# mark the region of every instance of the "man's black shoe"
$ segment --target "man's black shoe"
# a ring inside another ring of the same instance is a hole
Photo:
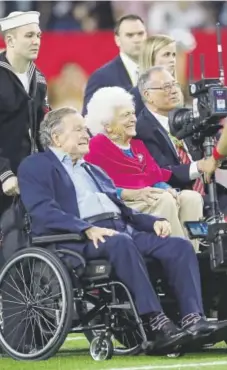
[[[227,321],[209,321],[203,318],[202,318],[194,324],[184,327],[184,329],[192,334],[193,338],[196,339],[204,338],[207,342],[212,343],[216,343],[227,339]]]
[[[181,346],[192,341],[192,337],[191,333],[186,330],[181,330],[176,327],[171,321],[167,321],[161,328],[157,330],[152,330],[151,326],[149,332],[151,336],[152,337],[148,337],[153,341],[154,345],[154,351],[160,351],[168,349],[173,349],[179,346]]]

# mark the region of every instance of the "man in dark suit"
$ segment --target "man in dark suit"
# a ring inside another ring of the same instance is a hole
[[[94,72],[90,77],[87,84],[85,92],[83,108],[82,114],[85,115],[87,111],[86,107],[91,97],[99,88],[111,86],[117,86],[122,87],[128,90],[137,85],[138,75],[138,59],[142,44],[147,36],[143,20],[138,15],[126,15],[119,20],[116,24],[114,32],[115,32],[115,41],[121,53],[115,58]]]
[[[172,170],[177,178],[182,182],[182,188],[188,186],[198,191],[207,199],[206,192],[206,188],[203,182],[202,176],[204,172],[204,166],[205,162],[203,158],[203,153],[201,149],[194,145],[190,137],[180,141],[171,136],[169,128],[168,117],[168,113],[179,105],[181,95],[179,86],[170,73],[162,67],[157,67],[152,68],[141,76],[139,80],[139,89],[145,103],[145,107],[141,112],[138,118],[136,127],[137,137],[143,141],[151,154],[161,167],[168,168]],[[221,210],[227,214],[227,200],[226,189],[218,184],[218,196]]]
[[[203,316],[203,309],[201,296],[200,277],[197,259],[191,243],[184,239],[168,237],[171,231],[169,223],[165,220],[136,212],[126,206],[117,196],[116,190],[110,178],[99,168],[85,162],[82,158],[88,150],[88,137],[83,118],[73,108],[63,108],[48,113],[40,126],[40,140],[46,151],[42,153],[36,153],[24,160],[19,169],[18,177],[22,200],[32,220],[32,231],[34,235],[44,235],[56,232],[71,233],[78,233],[85,236],[85,241],[69,246],[84,255],[87,259],[103,257],[109,260],[113,266],[118,277],[130,290],[134,298],[139,313],[143,319],[148,321],[151,334],[154,336],[155,344],[157,349],[163,348],[189,341],[194,337],[199,337],[205,333],[213,335],[227,335],[227,322],[211,324]],[[151,256],[160,261],[177,298],[182,318],[181,329],[177,328],[164,314],[150,281],[143,256]]]

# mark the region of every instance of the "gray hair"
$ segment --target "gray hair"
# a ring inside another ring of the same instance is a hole
[[[40,125],[39,135],[41,144],[42,146],[45,150],[53,144],[52,138],[52,134],[61,131],[62,127],[61,128],[62,121],[64,117],[70,114],[74,114],[78,113],[76,109],[69,107],[64,107],[62,108],[56,109],[51,111],[46,114],[43,120]]]
[[[162,66],[156,66],[152,67],[140,75],[138,82],[138,88],[142,98],[144,97],[144,91],[147,89],[151,76],[157,72],[161,72],[166,70],[167,69]]]
[[[87,106],[87,114],[85,118],[86,124],[90,132],[94,135],[101,133],[105,133],[105,126],[111,123],[114,118],[115,110],[116,108],[127,107],[135,107],[133,97],[131,94],[124,89],[120,87],[115,86],[113,87],[107,87],[101,88],[94,93]]]

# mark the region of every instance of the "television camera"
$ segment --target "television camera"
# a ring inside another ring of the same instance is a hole
[[[200,60],[201,70],[201,79],[193,83],[193,62],[192,55],[190,56],[189,65],[190,72],[189,93],[192,98],[192,109],[182,108],[172,110],[169,114],[169,124],[171,134],[180,140],[190,136],[194,144],[203,149],[205,158],[211,156],[218,132],[222,128],[220,121],[227,116],[227,88],[224,84],[224,73],[222,53],[221,34],[220,26],[218,23],[216,28],[217,40],[217,46],[219,69],[219,78],[205,78],[204,73],[204,58],[202,55]],[[205,239],[209,248],[211,268],[216,271],[227,271],[227,224],[224,219],[223,215],[220,211],[217,196],[215,174],[211,182],[207,185],[209,198],[211,209],[211,216],[206,221],[208,226]],[[193,238],[193,230],[199,230],[205,222],[202,219],[195,228],[195,224],[185,225],[189,231],[189,235]],[[224,166],[221,168],[227,168]]]

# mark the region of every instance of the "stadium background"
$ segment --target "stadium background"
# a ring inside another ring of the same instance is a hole
[[[15,10],[37,10],[41,12],[41,27],[43,31],[42,44],[37,64],[48,80],[49,100],[53,108],[68,105],[74,106],[80,110],[82,105],[83,93],[87,79],[93,71],[117,55],[118,50],[115,44],[112,30],[116,19],[127,13],[135,13],[141,16],[145,21],[149,34],[156,33],[166,33],[176,36],[178,43],[178,78],[181,84],[186,87],[188,79],[188,69],[189,54],[192,53],[194,57],[194,79],[199,79],[200,75],[199,54],[205,54],[205,73],[207,77],[216,77],[218,73],[218,61],[215,28],[216,22],[220,22],[222,29],[222,38],[224,67],[227,71],[227,2],[223,1],[208,2],[180,1],[176,2],[154,1],[68,1],[64,1],[0,1],[0,18]],[[0,39],[0,49],[4,47],[3,39]]]

